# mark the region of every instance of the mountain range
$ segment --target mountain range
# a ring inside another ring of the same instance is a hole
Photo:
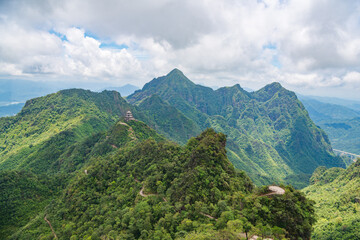
[[[36,238],[53,239],[117,239],[238,239],[253,235],[272,238],[309,239],[315,219],[313,202],[308,200],[304,194],[282,183],[291,184],[298,188],[308,186],[310,177],[317,168],[311,180],[312,184],[321,169],[335,167],[342,169],[345,165],[344,161],[333,153],[326,133],[312,122],[307,111],[294,93],[285,89],[278,83],[272,83],[255,92],[247,92],[238,85],[214,90],[191,82],[181,71],[174,69],[168,75],[154,79],[125,99],[117,91],[104,91],[100,93],[79,89],[69,89],[26,101],[20,113],[14,116],[0,118],[0,239],[32,239]],[[281,193],[273,192],[264,184],[280,184]],[[126,121],[124,115],[130,110],[136,120]]]
[[[228,138],[228,157],[237,168],[245,170],[257,184],[261,184],[281,181],[292,184],[298,187],[303,187],[314,170],[319,166],[330,166],[345,167],[344,162],[333,154],[327,135],[313,123],[304,107],[293,92],[286,90],[278,83],[272,83],[255,92],[247,92],[238,85],[220,88],[215,91],[210,88],[194,84],[179,69],[175,69],[167,75],[157,78],[146,84],[142,89],[127,97],[127,101],[136,106],[141,106],[152,98],[158,98],[162,99],[162,105],[167,104],[177,109],[199,129],[203,130],[209,127],[226,134]],[[153,111],[149,113],[164,120],[168,119],[169,114],[164,113],[160,114]],[[146,108],[157,109],[158,100],[148,104]],[[161,127],[154,126],[155,130],[164,131]]]

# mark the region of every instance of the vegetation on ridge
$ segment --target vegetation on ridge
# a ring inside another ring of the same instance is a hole
[[[126,99],[131,103],[141,106],[143,102],[147,102],[147,108],[155,109],[162,107],[167,103],[178,110],[198,128],[203,130],[209,127],[226,134],[228,138],[228,156],[235,167],[246,171],[256,184],[260,185],[275,182],[283,182],[290,183],[299,188],[307,186],[311,174],[318,166],[337,167],[345,167],[344,161],[333,153],[329,141],[325,132],[316,126],[309,117],[307,112],[294,93],[285,89],[278,83],[272,83],[255,92],[249,93],[242,89],[239,85],[221,88],[215,91],[210,88],[194,84],[179,70],[175,69],[167,75],[157,78],[148,83],[140,90],[131,95]],[[185,135],[172,136],[167,135],[170,139],[180,142],[186,141]],[[162,119],[172,118],[166,112],[162,112]],[[160,97],[162,101],[148,101],[154,96]],[[171,132],[171,128],[167,129],[157,126],[165,132]],[[150,111],[148,114],[156,118],[156,113]]]
[[[360,239],[360,234],[358,230],[360,227],[360,171],[360,160],[352,164],[348,169],[334,168],[327,169],[323,167],[318,168],[314,173],[311,179],[311,185],[302,190],[308,198],[313,200],[316,202],[315,207],[317,218],[317,222],[314,227],[313,239]]]
[[[112,239],[240,239],[246,235],[255,234],[266,237],[309,238],[314,220],[312,202],[307,200],[303,194],[288,186],[284,195],[260,196],[265,192],[262,188],[255,191],[251,181],[244,172],[235,169],[227,158],[225,148],[226,136],[209,128],[197,137],[189,140],[188,144],[182,147],[174,143],[163,141],[157,142],[153,139],[127,144],[113,152],[103,155],[93,156],[81,170],[70,181],[60,198],[52,201],[41,213],[13,235],[9,239],[53,238],[53,234],[44,216],[50,221],[58,239]],[[136,134],[141,133],[142,129],[134,130]]]
[[[32,171],[36,173],[46,172],[48,166],[52,164],[62,153],[68,146],[98,132],[105,131],[122,115],[128,110],[128,105],[117,92],[113,92],[105,91],[101,93],[95,93],[88,91],[77,89],[70,89],[27,101],[21,112],[15,116],[11,117],[0,118],[0,169],[24,169]]]

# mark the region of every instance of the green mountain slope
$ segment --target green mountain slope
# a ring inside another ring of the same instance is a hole
[[[0,117],[11,116],[15,115],[20,112],[20,111],[24,105],[24,103],[14,103],[16,104],[11,104],[3,106],[0,105]]]
[[[228,137],[228,157],[237,168],[245,170],[257,184],[283,181],[294,184],[298,187],[304,187],[312,172],[319,166],[331,166],[345,167],[343,161],[334,155],[325,132],[318,128],[310,119],[307,112],[294,93],[287,90],[277,83],[270,84],[255,92],[249,93],[242,89],[239,85],[221,88],[215,91],[209,88],[194,84],[176,68],[166,76],[157,78],[146,84],[141,91],[137,91],[126,99],[131,103],[139,106],[153,95],[157,95],[164,101],[177,109],[201,129],[212,127],[217,131],[225,133]],[[180,141],[172,136],[167,136],[180,142],[184,142],[183,136]],[[164,114],[163,119],[168,119]]]
[[[0,190],[1,194],[0,203],[0,239],[6,239],[20,227],[26,225],[29,221],[35,217],[50,203],[61,196],[64,189],[79,171],[85,175],[83,167],[88,165],[90,161],[95,161],[101,156],[103,157],[119,149],[136,144],[150,138],[156,141],[162,141],[165,139],[139,120],[126,123],[119,121],[106,132],[90,136],[81,141],[77,142],[66,148],[64,152],[57,160],[47,167],[48,169],[47,174],[37,174],[24,170],[19,171],[9,170],[0,170]]]
[[[360,239],[360,234],[358,230],[360,227],[360,172],[360,160],[354,163],[347,169],[329,168],[331,169],[321,168],[317,169],[311,179],[312,185],[302,190],[308,197],[316,202],[315,208],[318,220],[314,228],[313,239]]]
[[[60,156],[66,147],[94,133],[107,130],[121,116],[131,107],[121,97],[119,93],[106,91],[98,93],[77,89],[72,89],[63,91],[27,101],[24,107],[19,114],[13,117],[0,118],[0,169],[26,169],[35,172],[46,172],[48,166]]]
[[[187,140],[191,137],[196,135],[200,133],[201,131],[200,127],[174,107],[165,102],[159,97],[157,95],[153,95],[147,98],[139,104],[138,109],[140,112],[146,116],[148,120],[144,119],[146,121],[155,129],[168,138],[180,143],[185,144]]]
[[[52,239],[56,233],[58,239],[210,239],[238,239],[255,234],[267,237],[309,238],[314,220],[312,202],[307,200],[301,193],[288,186],[284,195],[264,195],[264,189],[254,191],[252,183],[244,172],[236,170],[227,158],[225,149],[226,141],[225,135],[209,129],[191,140],[183,147],[169,141],[156,141],[156,133],[148,140],[135,142],[131,140],[113,152],[102,155],[93,155],[70,181],[60,198],[54,200],[41,212],[8,239]],[[130,123],[136,136],[146,131],[146,126],[140,122]],[[122,135],[129,132],[124,129],[113,136]],[[138,124],[138,129],[131,124]],[[46,220],[50,222],[53,232]]]
[[[67,159],[61,156],[67,147],[86,138],[90,135],[94,135],[94,139],[102,136],[97,134],[105,131],[119,119],[125,115],[126,111],[131,110],[135,118],[143,121],[161,133],[181,143],[185,143],[187,139],[200,133],[200,128],[176,109],[159,99],[153,98],[149,99],[138,107],[131,106],[116,91],[105,91],[98,93],[80,89],[70,89],[27,101],[20,113],[12,117],[0,118],[0,169],[26,169],[37,173],[49,171],[49,166],[59,159]]]
[[[51,199],[59,196],[59,193],[65,183],[63,176],[59,175],[55,177],[51,177],[43,175],[39,176],[27,171],[0,171],[0,235],[0,239],[4,239],[16,231],[20,227],[28,223],[34,215],[43,210],[46,205],[49,204]]]

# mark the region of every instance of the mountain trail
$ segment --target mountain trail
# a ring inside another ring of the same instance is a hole
[[[128,132],[129,137],[133,140],[137,140],[135,133],[132,127],[129,127]]]
[[[200,214],[211,219],[214,219],[216,222],[218,219],[210,215],[200,212]]]
[[[268,189],[272,192],[265,194],[259,196],[262,196],[278,195],[281,195],[285,194],[285,190],[282,188],[281,187],[272,185],[273,186],[269,186]]]
[[[145,186],[143,185],[142,189],[139,191],[139,194],[143,197],[154,196],[158,196],[158,194],[145,194],[144,191]],[[166,203],[167,201],[167,200],[164,196],[163,199]],[[135,180],[136,182],[140,182],[136,179]]]
[[[125,126],[129,126],[129,125],[123,122],[120,122],[118,123]]]
[[[45,215],[44,219],[49,225],[53,234],[55,239],[58,239],[56,234],[55,233],[55,232],[50,222],[46,217]]]
[[[144,186],[143,186],[139,193],[140,195],[144,197],[152,196],[156,196],[159,194],[146,194],[142,191],[144,191]]]

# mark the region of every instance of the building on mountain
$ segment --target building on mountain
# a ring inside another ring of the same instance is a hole
[[[126,112],[125,121],[135,120],[135,119],[132,114],[131,111],[128,111]]]

